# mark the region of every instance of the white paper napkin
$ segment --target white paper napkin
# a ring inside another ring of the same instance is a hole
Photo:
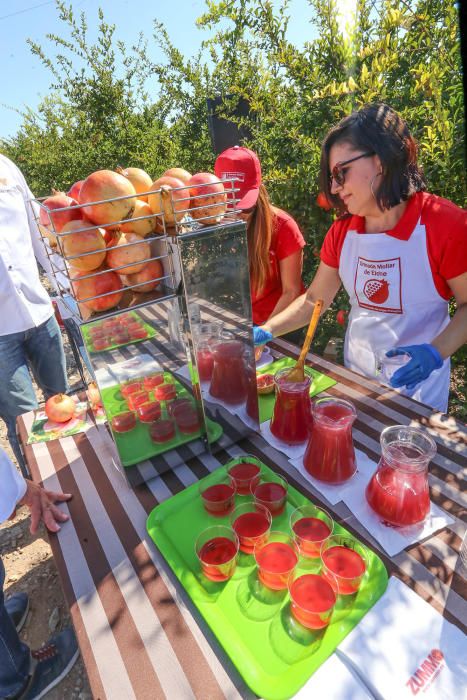
[[[369,458],[366,454],[359,450],[355,450],[357,465],[357,471],[353,477],[348,481],[342,484],[336,485],[327,484],[320,481],[311,476],[304,467],[302,456],[297,459],[290,460],[290,462],[300,473],[307,480],[333,505],[345,499],[346,494],[354,492],[362,494],[368,482],[376,468],[375,462]]]
[[[293,696],[293,700],[310,700],[314,699],[331,700],[373,700],[373,696],[352,673],[340,659],[333,653],[326,661],[311,677],[303,687]]]
[[[340,656],[347,657],[359,670],[363,678],[368,680],[370,687],[374,687],[384,700],[407,700],[416,697],[431,700],[467,700],[467,637],[456,627],[447,621],[431,606],[398,579],[391,578],[386,592],[339,647]]]
[[[344,500],[357,519],[367,530],[390,556],[393,556],[414,543],[420,541],[440,529],[453,522],[453,518],[436,505],[431,503],[430,514],[422,525],[403,528],[396,528],[384,525],[376,514],[371,509],[366,500],[363,488],[361,492],[355,491],[349,492]]]
[[[290,459],[296,459],[303,456],[305,452],[307,444],[307,440],[299,445],[289,445],[278,439],[270,432],[270,420],[263,422],[260,426],[260,431],[263,437],[266,441],[269,444],[286,455]]]

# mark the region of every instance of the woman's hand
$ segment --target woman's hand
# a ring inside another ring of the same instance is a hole
[[[26,505],[30,511],[31,521],[30,530],[31,534],[36,535],[41,519],[49,531],[55,533],[60,530],[60,524],[68,520],[69,516],[61,511],[55,504],[57,502],[65,502],[72,498],[71,494],[58,493],[46,490],[37,484],[31,481],[26,479],[26,492],[20,503]]]
[[[412,359],[405,365],[395,372],[390,381],[390,385],[394,388],[399,388],[405,386],[410,392],[420,382],[426,380],[435,369],[439,369],[443,364],[443,359],[438,351],[433,345],[424,344],[409,346],[402,346],[391,350],[386,353],[386,357],[393,357],[399,355],[408,354]]]

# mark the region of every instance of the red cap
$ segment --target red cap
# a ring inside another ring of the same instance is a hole
[[[221,153],[216,160],[214,168],[215,175],[220,179],[235,178],[235,182],[230,184],[239,190],[233,194],[240,199],[236,206],[240,209],[249,209],[255,206],[258,198],[259,191],[259,187],[262,181],[260,162],[257,155],[251,150],[244,147],[234,146]],[[229,191],[229,186],[226,186],[227,192]]]

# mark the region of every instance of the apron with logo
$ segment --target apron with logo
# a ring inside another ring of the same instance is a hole
[[[340,256],[339,275],[350,298],[351,307],[344,351],[345,364],[351,369],[369,377],[376,377],[376,355],[395,347],[430,343],[449,323],[448,302],[440,296],[435,286],[428,257],[425,226],[419,221],[409,239],[405,241],[383,233],[360,233],[348,231]],[[424,381],[419,383],[412,392],[403,387],[402,393],[444,412],[447,408],[450,376],[450,363],[448,359]]]

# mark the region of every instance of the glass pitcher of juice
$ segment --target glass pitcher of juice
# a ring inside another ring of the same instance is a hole
[[[382,455],[376,471],[366,489],[366,499],[371,507],[383,521],[394,526],[408,526],[423,522],[430,511],[430,503],[428,483],[428,465],[436,453],[436,444],[428,434],[417,428],[398,425],[385,428],[380,435],[381,451]]]
[[[212,349],[213,359],[213,363],[210,387],[210,395],[221,400],[228,404],[238,404],[243,402],[247,399],[248,381],[248,368],[245,353],[245,347],[242,341],[235,339],[221,337],[218,342],[214,344]]]
[[[277,372],[274,377],[276,397],[273,414],[270,424],[271,433],[279,439],[291,445],[303,443],[307,440],[312,421],[311,414],[311,404],[310,393],[311,377],[306,374],[302,382],[291,382],[286,378],[290,372],[290,366]]]
[[[304,467],[314,477],[324,482],[335,484],[344,482],[354,475],[356,468],[356,461],[352,435],[352,426],[357,416],[355,408],[352,403],[342,399],[331,397],[327,397],[316,400],[312,407],[313,427],[304,456]]]

